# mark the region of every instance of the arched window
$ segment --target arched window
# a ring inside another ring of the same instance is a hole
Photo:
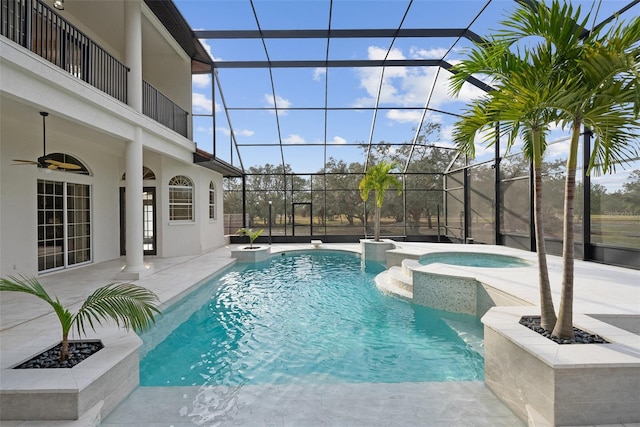
[[[45,161],[50,169],[54,169],[60,171],[68,171],[72,172],[76,174],[87,175],[91,175],[89,171],[85,165],[79,160],[73,156],[63,153],[51,153],[45,156]],[[65,168],[64,165],[74,165],[74,167]]]
[[[172,178],[169,182],[169,217],[170,221],[194,221],[194,209],[193,196],[194,186],[192,180],[185,176],[179,175]]]
[[[143,166],[143,172],[142,170],[143,180],[155,180],[156,178],[154,172],[149,168],[145,166]],[[121,180],[126,180],[126,173],[123,173]]]
[[[215,185],[211,180],[209,187],[209,219],[211,220],[215,220],[216,218],[216,196]]]

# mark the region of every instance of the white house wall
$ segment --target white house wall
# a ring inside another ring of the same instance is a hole
[[[136,128],[140,128],[144,164],[156,173],[156,181],[144,181],[143,185],[156,187],[157,224],[157,256],[177,256],[193,254],[225,244],[222,216],[222,178],[220,174],[193,164],[194,143],[34,54],[4,38],[0,40],[0,276],[11,274],[37,274],[37,179],[45,179],[90,184],[92,193],[92,263],[120,258],[120,209],[119,190],[124,184],[121,179],[125,168],[126,145],[136,137]],[[164,54],[149,56],[146,61],[154,85],[171,87],[179,101],[190,105],[191,81],[189,60],[167,48],[165,39]],[[195,219],[193,223],[177,225],[168,220],[168,182],[174,175],[186,175],[194,181]],[[74,156],[90,170],[91,177],[60,171],[47,171],[37,167],[12,165],[12,159],[36,159],[42,155],[42,118],[39,111],[47,111],[47,153],[58,152]],[[209,184],[213,179],[217,189],[217,220],[210,221],[208,215]],[[165,57],[172,57],[167,67],[160,66]],[[73,11],[75,1],[69,1],[69,12]],[[143,19],[147,25],[155,24],[148,17]]]
[[[51,171],[31,165],[13,165],[12,159],[36,159],[42,155],[42,119],[36,110],[18,107],[19,113],[10,114],[4,107],[1,122],[1,148],[2,156],[1,183],[2,239],[0,244],[3,253],[0,269],[2,274],[37,273],[37,203],[36,192],[38,179],[90,184],[92,193],[92,256],[94,263],[117,258],[119,247],[118,233],[114,233],[119,227],[118,193],[113,191],[118,181],[116,166],[122,154],[123,142],[107,147],[74,137],[73,127],[67,127],[66,131],[61,131],[60,119],[53,111],[47,119],[47,151],[71,154],[89,168],[93,176],[80,175],[61,171]]]
[[[224,245],[224,235],[223,220],[210,221],[208,216],[209,198],[209,182],[213,180],[218,186],[222,186],[222,177],[216,173],[196,165],[186,168],[181,164],[169,158],[162,157],[162,171],[159,179],[163,185],[157,191],[162,193],[162,205],[159,209],[163,214],[162,218],[158,218],[158,223],[163,228],[162,239],[158,244],[162,249],[162,256],[167,257],[189,254],[196,254],[204,250]],[[183,175],[189,177],[194,182],[194,221],[180,222],[174,222],[169,220],[168,212],[169,208],[169,195],[168,184],[171,178],[177,175]],[[219,204],[223,203],[218,193]]]

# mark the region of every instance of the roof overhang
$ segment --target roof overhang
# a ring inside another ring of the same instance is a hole
[[[158,18],[173,37],[192,60],[192,73],[206,73],[211,71],[212,60],[204,47],[200,42],[187,22],[174,3],[170,0],[144,0],[146,4]]]
[[[194,163],[221,174],[226,178],[231,177],[242,177],[244,174],[242,170],[222,160],[216,158],[212,155],[202,150],[197,149],[194,155]]]

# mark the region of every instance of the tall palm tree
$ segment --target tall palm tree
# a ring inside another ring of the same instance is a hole
[[[52,299],[36,278],[23,277],[0,278],[0,291],[10,291],[26,293],[38,297],[51,305],[57,315],[61,325],[62,333],[62,347],[60,353],[60,361],[69,359],[68,340],[70,331],[75,324],[79,336],[85,335],[85,325],[88,324],[94,330],[94,321],[100,324],[102,320],[112,319],[119,326],[136,331],[141,331],[149,327],[154,320],[154,314],[160,312],[156,306],[157,298],[153,292],[141,286],[126,283],[106,285],[94,291],[85,301],[77,313],[73,314],[61,304],[58,298]]]
[[[367,170],[364,177],[359,184],[359,189],[362,200],[366,202],[368,200],[370,192],[374,190],[375,196],[374,241],[380,241],[380,220],[381,208],[383,204],[385,192],[391,186],[396,187],[398,194],[402,194],[402,183],[396,176],[389,173],[396,167],[396,163],[383,161],[374,165]]]
[[[574,10],[570,4],[554,0],[550,6],[539,4],[534,7],[522,7],[510,18],[503,36],[517,43],[525,39],[538,38],[540,45],[551,46],[558,65],[549,76],[550,81],[562,82],[561,90],[568,95],[550,100],[550,107],[559,113],[561,124],[571,129],[571,139],[567,163],[563,227],[563,266],[561,298],[558,319],[551,335],[562,338],[573,338],[574,226],[575,179],[582,126],[588,127],[595,135],[595,142],[587,170],[605,173],[615,170],[615,166],[638,156],[638,133],[640,126],[638,121],[640,90],[640,17],[633,18],[629,23],[617,22],[607,31],[603,25],[588,32],[587,25],[590,14],[580,21],[580,7]]]
[[[474,74],[484,74],[490,77],[495,89],[471,104],[455,125],[452,139],[459,151],[471,157],[475,157],[475,145],[477,134],[484,134],[487,145],[493,145],[497,137],[507,136],[507,151],[512,147],[517,137],[521,136],[524,143],[523,154],[533,165],[534,209],[534,230],[538,263],[541,317],[541,326],[551,331],[557,320],[552,298],[546,256],[542,207],[542,161],[546,145],[546,135],[550,123],[556,119],[555,111],[549,108],[549,100],[559,94],[559,87],[551,85],[548,77],[555,65],[549,51],[543,47],[530,51],[509,50],[510,40],[497,36],[477,45],[463,61],[455,66],[450,81],[451,92],[455,95],[459,94],[465,81]]]

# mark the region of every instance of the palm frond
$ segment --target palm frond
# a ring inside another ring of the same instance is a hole
[[[94,329],[94,320],[100,324],[102,320],[112,319],[119,326],[136,331],[146,330],[155,321],[154,315],[160,312],[156,305],[158,301],[157,296],[151,291],[143,287],[131,284],[125,283],[121,284],[111,284],[100,288],[87,298],[75,317],[78,333],[82,335],[85,331],[86,323]]]
[[[385,191],[392,186],[396,188],[401,195],[402,190],[402,183],[398,178],[390,173],[390,172],[398,166],[393,162],[387,162],[383,161],[374,165],[367,170],[364,177],[359,184],[359,189],[362,200],[366,202],[371,191],[374,191],[376,199],[376,205],[381,208],[382,205]]]
[[[9,275],[8,279],[0,278],[0,291],[8,291],[26,293],[38,297],[50,305],[54,310],[60,321],[63,335],[69,332],[73,322],[73,316],[62,304],[56,296],[55,300],[50,297],[37,278],[28,276],[21,275],[18,277]]]
[[[0,278],[0,291],[10,291],[26,293],[33,295],[42,299],[51,305],[55,304],[53,300],[35,277],[32,277],[20,275],[21,276],[8,276],[8,279]]]

